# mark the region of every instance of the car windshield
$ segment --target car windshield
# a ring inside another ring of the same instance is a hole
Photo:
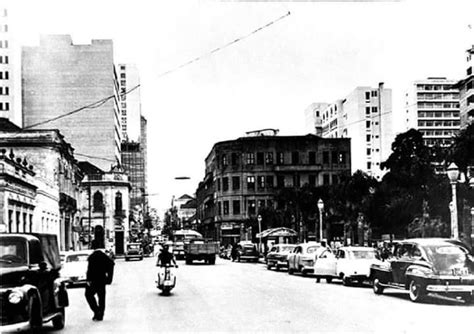
[[[317,246],[311,246],[313,247],[308,247],[307,249],[307,253],[310,254],[315,252],[319,247]]]
[[[294,246],[283,246],[280,248],[280,252],[290,252],[296,247]]]
[[[26,243],[24,239],[18,238],[11,238],[7,237],[1,239],[0,248],[0,266],[14,266],[23,265],[27,263],[26,250]]]
[[[464,250],[458,246],[452,245],[436,245],[434,246],[428,246],[425,248],[428,259],[431,261],[436,269],[441,272],[446,271],[450,271],[454,267],[465,264],[468,258]]]
[[[87,254],[75,254],[71,255],[68,255],[66,258],[66,262],[82,262],[87,261],[89,255]]]
[[[349,256],[347,256],[351,259],[374,259],[376,258],[376,254],[374,250],[356,250],[348,252]]]

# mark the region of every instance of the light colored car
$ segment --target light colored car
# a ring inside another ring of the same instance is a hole
[[[341,247],[334,253],[330,250],[326,250],[317,255],[314,267],[314,274],[319,282],[320,278],[325,278],[329,284],[334,278],[341,279],[344,285],[350,285],[356,280],[360,285],[367,279],[369,278],[371,265],[382,262],[376,258],[376,249],[369,247],[349,247]]]
[[[86,283],[86,275],[88,263],[87,259],[93,251],[91,250],[83,250],[79,251],[69,251],[64,253],[64,261],[62,265],[61,273],[61,277],[67,279],[68,285],[80,285]]]
[[[320,243],[312,242],[298,244],[289,255],[288,253],[288,273],[292,274],[295,272],[301,272],[304,276],[308,273],[313,273],[314,269],[315,254],[321,247]]]
[[[274,267],[278,270],[283,267],[287,267],[288,263],[288,256],[294,249],[297,245],[289,244],[276,244],[271,247],[269,252],[266,257],[266,263],[269,270]]]

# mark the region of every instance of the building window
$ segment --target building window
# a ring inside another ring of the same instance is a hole
[[[246,161],[248,165],[254,165],[255,163],[255,154],[253,153],[247,153]]]
[[[248,203],[248,214],[250,215],[254,215],[256,212],[256,204],[255,200],[249,200]]]
[[[258,176],[258,188],[261,189],[265,188],[265,176]]]
[[[267,152],[265,158],[265,160],[266,164],[270,165],[273,164],[273,153],[271,152]]]
[[[282,165],[285,163],[284,158],[284,153],[282,152],[278,152],[277,155],[277,164]]]
[[[366,126],[367,130],[369,127],[370,129],[371,123],[370,121],[366,121]]]
[[[285,180],[283,175],[277,175],[277,187],[279,188],[283,188],[285,185],[284,179]]]
[[[337,184],[339,183],[339,179],[338,175],[334,174],[332,176],[332,184],[335,185],[333,184]]]
[[[236,176],[233,176],[232,179],[232,189],[235,190],[239,190],[240,188],[240,177]]]
[[[239,164],[239,155],[236,153],[232,153],[231,156],[231,162],[233,166],[235,166]]]
[[[223,201],[223,213],[224,217],[225,215],[229,215],[229,201]]]
[[[115,210],[119,212],[121,212],[123,210],[122,205],[122,196],[121,192],[117,192],[115,198]]]
[[[223,177],[222,180],[222,185],[223,191],[228,191],[229,187],[229,182],[228,177]]]
[[[332,157],[331,162],[333,164],[337,164],[338,162],[338,153],[336,151],[332,151],[331,154],[331,159]]]
[[[324,151],[323,154],[323,164],[329,164],[329,153],[328,151]]]
[[[369,148],[366,149],[366,154],[369,155],[371,155],[371,149]]]
[[[274,184],[273,186],[274,179],[272,175],[268,175],[267,177],[266,175],[266,187],[269,188],[273,188]]]
[[[365,107],[365,113],[366,115],[370,115],[370,107]]]
[[[299,174],[295,174],[294,176],[293,174],[293,186],[297,188],[300,188],[301,187],[300,176]]]
[[[239,215],[240,213],[240,201],[238,200],[234,200],[233,203],[233,215]]]
[[[372,135],[368,134],[366,136],[366,141],[369,142],[371,141],[371,136]]]
[[[313,187],[316,186],[316,175],[310,175],[309,174],[308,179],[309,186]]]
[[[263,165],[264,163],[264,153],[262,152],[257,152],[257,165]]]
[[[120,78],[125,79],[126,78],[126,74],[125,73],[121,73],[120,76]]]
[[[102,212],[104,208],[103,201],[103,196],[101,192],[97,191],[96,191],[93,196],[93,211],[96,212]]]
[[[255,190],[255,177],[253,176],[248,176],[247,179],[247,189],[250,190]]]
[[[378,93],[376,90],[371,92],[372,97],[377,97]]]
[[[376,107],[372,107],[372,113],[377,113],[378,112],[378,108],[375,106]]]
[[[365,92],[365,98],[366,100],[370,100],[370,98],[371,92],[369,91],[367,92]]]
[[[125,80],[121,80],[120,82],[122,86],[126,86],[126,81]]]
[[[221,180],[219,177],[217,180],[217,191],[221,191]]]
[[[265,200],[258,200],[258,207],[259,211],[263,208],[265,207]]]
[[[274,206],[273,200],[267,200],[267,207],[269,208],[273,208]]]
[[[309,164],[311,165],[315,165],[316,163],[316,152],[312,151],[310,152],[309,153]]]
[[[292,164],[294,165],[299,164],[299,152],[292,152]]]
[[[367,162],[367,169],[370,170],[371,168],[371,162],[369,162],[371,161]]]
[[[227,156],[228,155],[224,154],[222,156],[222,167],[227,167],[228,165]]]
[[[222,215],[222,205],[220,201],[218,203],[218,214],[219,216]]]

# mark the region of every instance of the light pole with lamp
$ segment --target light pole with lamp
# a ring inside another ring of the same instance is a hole
[[[319,199],[317,203],[318,208],[319,212],[319,218],[320,216],[319,223],[319,240],[321,243],[323,236],[323,230],[322,226],[323,222],[323,218],[324,202],[321,200],[323,199]],[[315,230],[315,235],[316,233],[316,229]],[[316,226],[314,227],[316,228]]]
[[[259,252],[261,252],[261,231],[262,233],[261,228],[262,216],[259,214],[257,217],[258,224],[259,230]]]
[[[452,202],[450,203],[451,219],[451,238],[457,239],[459,238],[458,225],[457,201],[456,194],[456,188],[457,180],[459,176],[459,169],[455,163],[451,163],[448,167],[447,172],[448,177],[450,181],[452,190]]]

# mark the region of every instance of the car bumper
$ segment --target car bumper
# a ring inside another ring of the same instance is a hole
[[[29,321],[25,321],[25,322],[16,323],[7,325],[4,325],[0,326],[0,332],[3,333],[12,332],[25,331],[30,329],[30,325]]]
[[[302,268],[302,272],[304,271],[306,273],[314,273],[314,265],[303,265]]]
[[[474,294],[474,285],[428,285],[427,284],[426,289],[428,292],[447,293],[469,293]]]

